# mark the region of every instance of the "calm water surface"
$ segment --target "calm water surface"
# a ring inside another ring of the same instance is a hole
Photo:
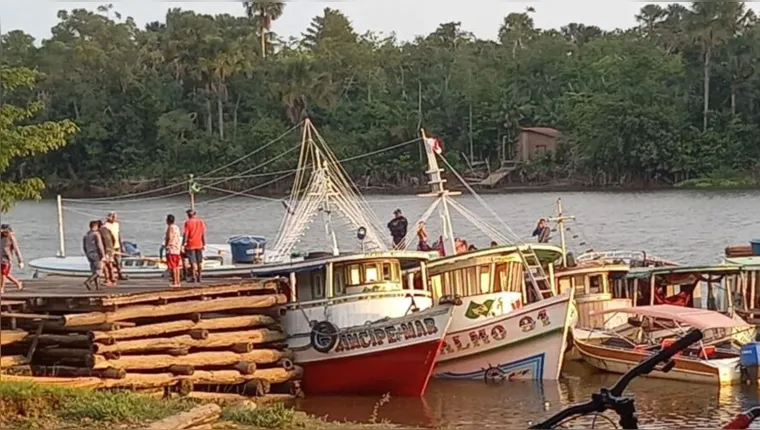
[[[488,195],[482,197],[521,239],[529,236],[538,218],[553,215],[557,197],[561,197],[567,213],[576,216],[578,222],[571,225],[570,242],[578,248],[642,250],[683,263],[717,263],[726,245],[746,242],[760,235],[755,213],[760,209],[760,191],[663,191],[638,193],[533,193],[509,195]],[[377,410],[378,419],[404,425],[454,428],[479,427],[525,427],[528,421],[539,419],[569,403],[584,401],[600,387],[613,385],[618,376],[604,374],[576,363],[565,368],[563,380],[551,383],[510,383],[488,386],[479,381],[432,381],[424,399],[393,398]],[[745,387],[721,388],[640,378],[632,383],[628,392],[636,395],[641,427],[721,427],[737,412],[760,403],[758,390]],[[129,202],[65,201],[64,206],[65,245],[67,255],[81,255],[81,240],[90,219],[101,218],[111,209],[119,212],[125,237],[138,243],[144,253],[157,252],[163,233],[163,219],[168,212],[181,219],[188,202],[183,199],[154,199]],[[197,212],[207,221],[209,243],[224,243],[229,236],[240,234],[255,234],[274,238],[285,208],[279,202],[234,198],[213,202],[214,196],[198,199]],[[26,260],[54,255],[58,247],[55,201],[22,202],[1,220],[13,224]],[[378,398],[309,398],[299,401],[299,407],[305,411],[339,420],[366,421],[371,417]],[[384,224],[396,207],[400,207],[411,221],[423,213],[431,201],[409,196],[367,196],[368,200]],[[455,234],[479,246],[486,246],[490,240],[463,218],[454,214]],[[463,196],[458,201],[494,225],[506,236],[510,232],[479,206],[474,198]],[[323,242],[323,229],[317,220],[302,244],[317,246]],[[335,224],[341,243],[355,243],[353,230],[339,220]],[[597,427],[610,427],[601,418]],[[436,221],[431,219],[430,228],[434,230]]]

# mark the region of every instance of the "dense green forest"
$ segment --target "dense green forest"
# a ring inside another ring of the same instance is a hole
[[[245,177],[247,183],[268,181],[278,172],[296,167],[298,131],[272,145],[264,146],[309,116],[341,159],[353,158],[389,147],[395,148],[345,163],[348,172],[361,183],[406,185],[422,166],[419,145],[398,145],[417,137],[420,125],[439,136],[448,160],[466,172],[467,161],[487,161],[493,170],[512,153],[507,143],[515,141],[521,126],[557,127],[566,136],[559,151],[520,169],[516,180],[528,183],[563,181],[590,186],[668,185],[699,178],[754,178],[760,171],[760,24],[743,2],[695,2],[689,7],[665,3],[645,5],[636,16],[637,27],[610,31],[573,22],[556,31],[535,28],[532,9],[506,16],[495,40],[478,40],[457,22],[441,23],[433,33],[405,42],[372,33],[359,34],[340,10],[326,8],[298,38],[283,39],[271,31],[272,23],[298,3],[241,2],[241,16],[200,14],[177,9],[169,10],[164,22],[152,22],[141,28],[110,5],[91,10],[60,11],[50,38],[38,42],[20,30],[2,34],[0,65],[35,68],[40,74],[36,90],[13,96],[43,103],[45,109],[34,121],[73,120],[79,129],[66,146],[43,155],[14,161],[4,176],[17,179],[36,175],[52,183],[75,187],[154,180],[168,183],[224,165],[260,148],[245,161],[213,173],[225,177],[266,164]]]

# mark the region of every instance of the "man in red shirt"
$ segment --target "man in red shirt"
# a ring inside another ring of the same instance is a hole
[[[205,248],[205,224],[201,219],[197,217],[194,210],[190,209],[186,211],[188,219],[184,222],[183,244],[183,248],[192,268],[193,278],[195,283],[201,283],[201,272],[203,260],[203,251]]]

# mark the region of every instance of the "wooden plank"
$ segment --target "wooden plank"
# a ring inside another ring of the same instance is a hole
[[[253,374],[243,374],[235,370],[220,370],[216,371],[202,370],[196,370],[193,375],[186,377],[195,384],[210,385],[235,385],[254,380],[262,380],[272,384],[277,384],[292,380],[302,379],[303,371],[301,367],[296,367],[289,371],[281,368],[267,369],[257,369]]]
[[[155,422],[147,427],[148,430],[179,429],[187,429],[195,427],[200,424],[204,424],[212,417],[215,421],[222,413],[221,407],[213,403],[209,403],[192,409],[189,411],[180,413]]]
[[[101,355],[92,355],[88,357],[88,367],[95,369],[114,368],[118,369],[137,370],[165,369],[175,365],[190,365],[196,368],[212,366],[232,366],[239,362],[244,361],[259,364],[267,364],[276,363],[284,358],[292,358],[292,352],[262,349],[243,354],[224,351],[216,352],[203,352],[193,353],[181,356],[161,355],[124,355],[115,360],[109,360]]]
[[[76,377],[72,378],[54,377],[25,376],[11,375],[5,375],[0,376],[1,381],[10,382],[29,382],[44,385],[49,385],[62,386],[76,388],[81,388],[94,389],[99,388],[103,385],[101,379],[96,377]]]
[[[0,368],[4,368],[9,367],[23,365],[29,363],[25,356],[19,355],[15,355],[13,356],[4,356],[0,357]]]
[[[108,352],[135,353],[146,353],[185,348],[217,348],[228,347],[240,343],[259,344],[280,341],[285,339],[284,333],[267,329],[252,329],[254,330],[215,333],[211,333],[204,339],[196,339],[188,335],[184,335],[167,338],[153,338],[118,341],[109,346],[99,343],[92,344],[92,352],[101,354]]]
[[[127,328],[109,331],[93,331],[89,334],[91,341],[97,342],[101,342],[105,339],[121,340],[147,337],[165,334],[184,332],[193,329],[213,330],[228,329],[271,326],[275,323],[275,319],[265,315],[250,315],[246,316],[227,317],[208,319],[203,319],[197,323],[190,320],[184,320],[142,325],[134,328]]]
[[[283,304],[287,301],[283,294],[273,294],[271,295],[234,297],[171,303],[163,305],[138,305],[125,307],[109,313],[96,312],[81,314],[70,314],[64,316],[65,326],[70,327],[75,326],[99,324],[140,318],[157,317],[195,313],[240,309],[265,308]]]
[[[64,320],[64,318],[60,316],[51,315],[43,314],[21,313],[13,312],[0,312],[0,318],[15,318],[20,319],[39,320],[56,321],[60,320]]]
[[[230,294],[260,290],[271,290],[275,293],[279,285],[276,280],[269,279],[267,280],[251,280],[238,283],[213,285],[189,288],[132,294],[128,296],[114,297],[110,297],[102,299],[103,305],[118,305],[120,306],[145,302],[164,300],[173,300],[202,297],[200,296]]]
[[[6,345],[14,343],[20,342],[27,338],[28,334],[25,330],[0,330],[0,345]]]

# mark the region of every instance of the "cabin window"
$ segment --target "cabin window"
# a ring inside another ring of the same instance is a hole
[[[312,278],[312,299],[320,299],[324,298],[324,287],[323,278],[321,273],[315,273]]]
[[[335,295],[345,295],[345,289],[344,274],[343,270],[334,270],[334,289]]]
[[[480,267],[480,293],[484,294],[489,293],[490,289],[491,278],[490,273],[490,265],[485,265]]]
[[[394,280],[394,278],[391,264],[389,263],[384,263],[382,264],[383,274],[383,280],[386,281],[390,281]]]
[[[365,283],[376,282],[379,280],[378,271],[377,265],[373,264],[369,264],[365,265]]]
[[[361,285],[361,267],[357,264],[355,265],[350,265],[348,269],[348,285]]]
[[[598,294],[603,293],[602,275],[593,275],[588,277],[588,290],[589,294]]]

